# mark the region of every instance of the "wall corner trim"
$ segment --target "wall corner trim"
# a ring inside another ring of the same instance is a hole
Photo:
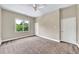
[[[58,40],[47,37],[39,35],[35,35],[46,39],[47,39],[58,42],[60,42],[60,40]]]
[[[0,44],[1,46],[2,41],[0,38]]]

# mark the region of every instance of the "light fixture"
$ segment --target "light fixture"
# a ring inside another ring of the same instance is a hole
[[[33,4],[33,7],[34,11],[38,11],[37,10],[45,7],[45,4]]]
[[[33,9],[36,11],[38,7],[37,4],[33,4]]]

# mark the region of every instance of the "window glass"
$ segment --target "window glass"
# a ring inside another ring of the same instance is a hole
[[[16,31],[19,31],[17,32],[22,31],[28,31],[29,29],[29,21],[27,20],[16,19]]]
[[[24,31],[28,31],[29,29],[29,21],[24,21]]]

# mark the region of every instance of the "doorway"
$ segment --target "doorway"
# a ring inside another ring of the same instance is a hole
[[[76,44],[76,17],[73,17],[69,18],[61,19],[61,41],[70,43],[75,44]]]

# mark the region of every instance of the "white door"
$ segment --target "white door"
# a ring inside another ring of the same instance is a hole
[[[76,18],[74,17],[70,18],[64,19],[61,20],[61,41],[67,42],[70,43],[76,44]]]

